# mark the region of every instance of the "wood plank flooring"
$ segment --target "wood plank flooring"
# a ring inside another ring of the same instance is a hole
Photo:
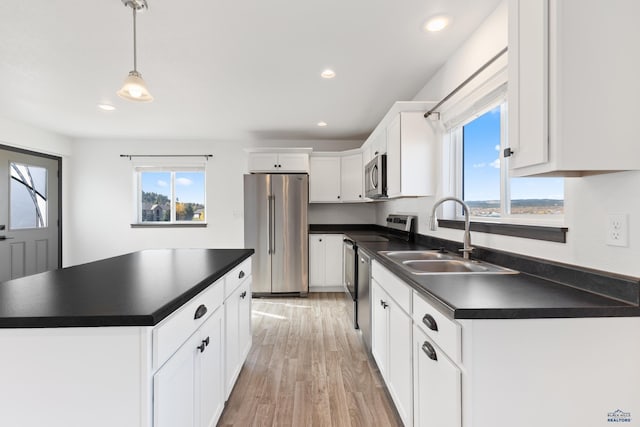
[[[369,360],[358,333],[353,329],[347,309],[348,300],[344,293],[311,293],[308,298],[280,298],[254,299],[252,310],[253,344],[250,353],[217,426],[403,426],[383,385],[381,377],[375,363]]]

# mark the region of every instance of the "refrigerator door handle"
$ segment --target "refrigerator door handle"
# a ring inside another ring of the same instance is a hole
[[[274,236],[275,230],[274,231],[275,225],[275,195],[269,195],[268,198],[269,203],[268,210],[268,228],[269,226],[268,235],[268,254],[275,254]]]

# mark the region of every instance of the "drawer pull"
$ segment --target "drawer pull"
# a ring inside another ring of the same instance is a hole
[[[431,344],[429,342],[425,341],[422,346],[422,349],[427,356],[431,359],[435,361],[437,361],[437,355],[435,350]]]
[[[243,272],[242,269],[239,273],[238,278],[241,279],[245,276],[244,270]]]
[[[434,331],[438,331],[438,327],[436,322],[434,318],[429,314],[425,314],[422,320],[425,325],[430,329]]]
[[[241,299],[244,299],[246,297],[247,293],[248,292],[244,291],[240,294]]]
[[[204,340],[201,345],[197,346],[197,349],[199,349],[201,353],[205,351],[206,347],[205,342],[204,344]]]
[[[207,307],[203,304],[201,304],[197,309],[195,312],[194,319],[198,319],[204,316],[207,312]]]
[[[388,305],[385,301],[381,300],[380,299],[380,303],[384,310],[385,309],[389,306]]]
[[[202,342],[204,344],[206,345],[204,346],[208,346],[210,342],[210,339],[208,335]]]

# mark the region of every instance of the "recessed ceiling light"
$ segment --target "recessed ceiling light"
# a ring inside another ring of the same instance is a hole
[[[437,32],[442,30],[449,25],[450,21],[449,17],[442,15],[438,15],[440,16],[435,16],[428,19],[423,26],[423,30],[430,32]]]
[[[98,104],[98,108],[104,111],[112,111],[116,109],[114,106],[107,104]]]
[[[325,123],[327,122],[321,121],[317,123],[317,126],[320,127],[325,127],[329,124]]]
[[[326,69],[321,73],[321,77],[322,77],[326,79],[331,79],[335,77],[336,75],[335,71],[334,71],[330,69]]]

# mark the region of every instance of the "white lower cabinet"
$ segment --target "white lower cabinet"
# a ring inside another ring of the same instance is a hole
[[[341,234],[309,234],[309,284],[311,292],[335,292],[344,290],[343,281],[343,242],[344,236]]]
[[[412,335],[412,323],[411,316],[407,314],[401,305],[397,302],[385,291],[384,286],[373,279],[372,284],[372,352],[405,427],[413,425],[412,368],[412,353],[411,349]]]
[[[413,326],[413,364],[414,372],[413,376],[414,406],[414,425],[418,427],[461,427],[461,371],[446,355],[418,326]]]
[[[153,377],[153,393],[154,427],[210,427],[215,425],[224,407],[224,399],[223,341],[224,325],[223,308],[219,307],[177,351]]]
[[[251,277],[247,277],[242,283],[225,301],[225,358],[225,399],[228,398],[233,388],[247,356],[252,343],[251,330]]]
[[[637,363],[640,358],[640,341],[629,338],[637,335],[640,328],[640,317],[508,319],[452,319],[439,310],[436,305],[374,260],[372,264],[372,353],[399,414],[405,426],[430,427],[483,427],[604,426],[626,414],[640,414],[640,369]]]

